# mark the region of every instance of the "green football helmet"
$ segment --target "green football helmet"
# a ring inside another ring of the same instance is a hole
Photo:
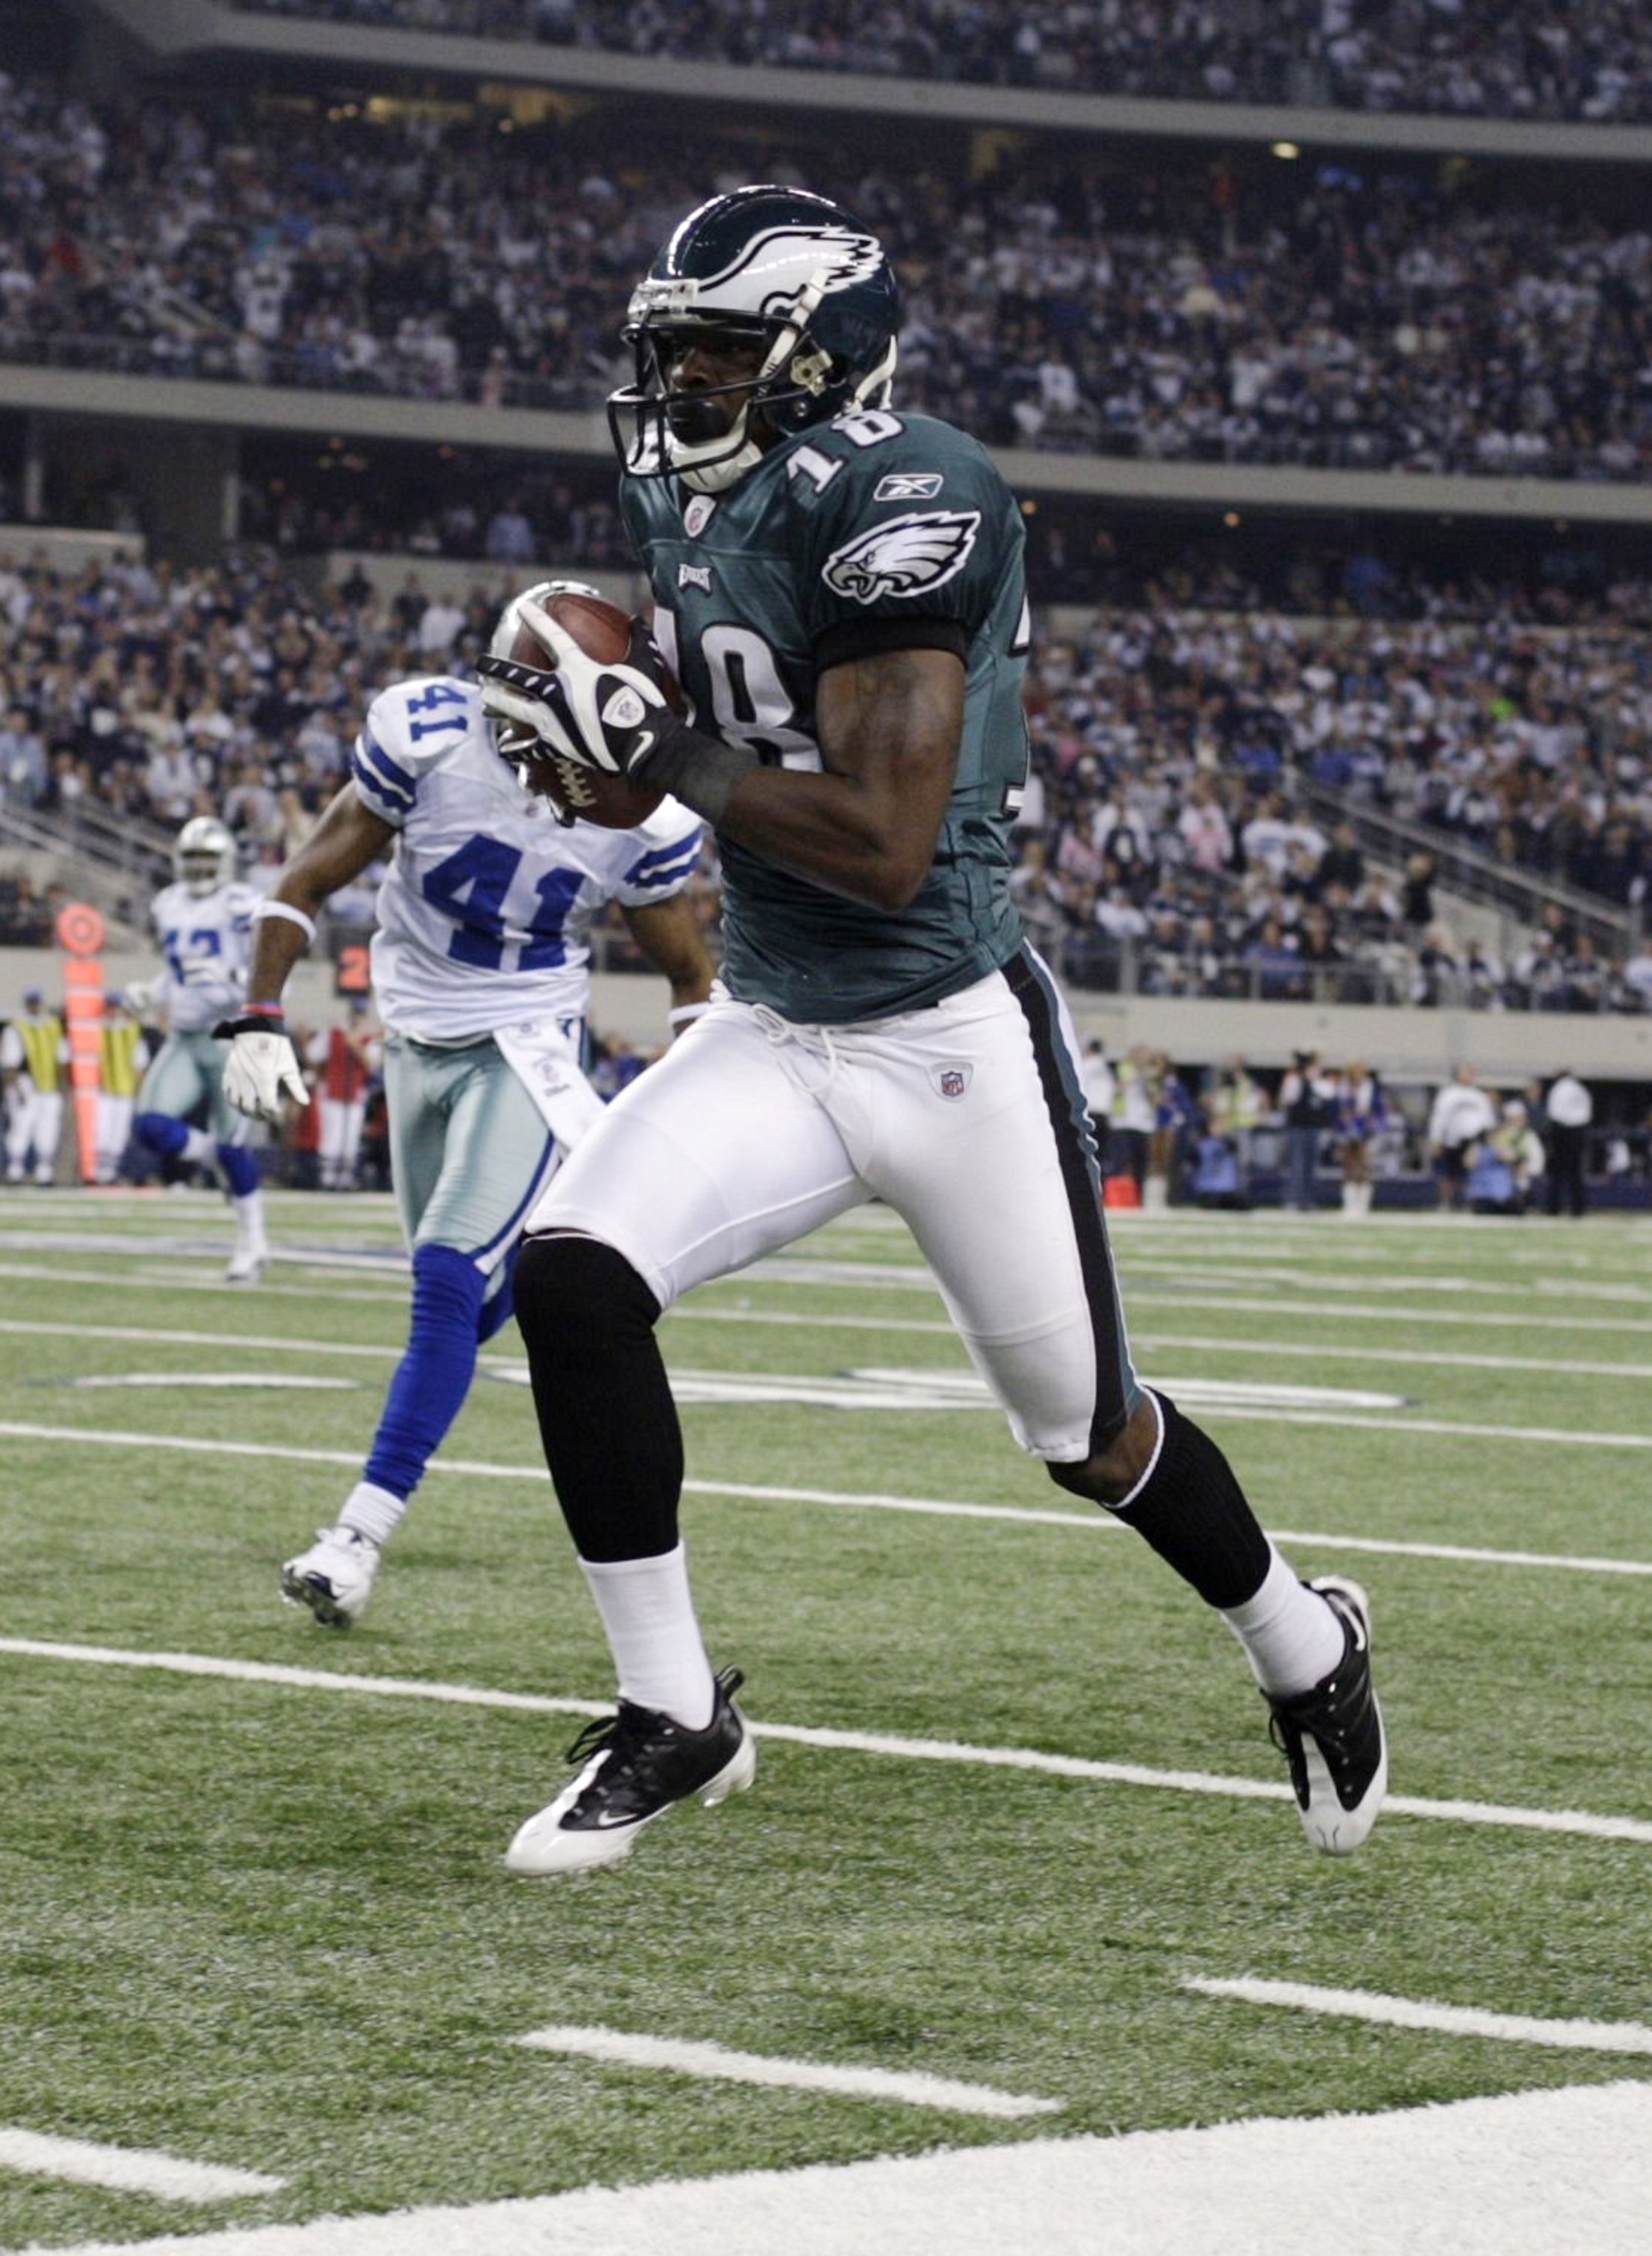
[[[610,429],[625,469],[640,476],[680,476],[693,491],[713,494],[730,489],[759,459],[766,442],[855,408],[886,405],[895,365],[900,310],[896,282],[879,239],[823,197],[780,186],[753,184],[716,197],[692,212],[675,229],[631,299],[623,338],[634,348],[636,382],[610,395]],[[761,355],[754,377],[671,395],[669,361],[695,341],[749,344]]]

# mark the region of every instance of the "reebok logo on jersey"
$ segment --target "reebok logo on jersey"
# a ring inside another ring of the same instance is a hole
[[[943,484],[942,473],[892,473],[881,478],[873,491],[873,501],[931,499],[939,493]]]
[[[677,584],[679,588],[693,587],[709,594],[711,589],[711,571],[710,567],[695,566],[680,562]]]
[[[947,582],[961,570],[972,551],[980,525],[980,512],[935,511],[915,513],[883,522],[834,551],[822,568],[822,579],[835,592],[869,605],[887,596],[900,599],[922,595]]]
[[[972,1077],[972,1066],[967,1063],[950,1063],[931,1068],[931,1079],[940,1096],[946,1100],[955,1101],[963,1097],[966,1093]]]

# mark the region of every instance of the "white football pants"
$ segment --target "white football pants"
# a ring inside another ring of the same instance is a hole
[[[32,1154],[35,1181],[43,1184],[53,1182],[61,1134],[64,1104],[62,1092],[39,1090],[25,1079],[18,1082],[5,1139],[7,1181],[16,1183],[25,1181]]]
[[[575,1152],[528,1219],[528,1234],[561,1230],[603,1240],[625,1256],[664,1308],[697,1285],[746,1266],[874,1196],[904,1217],[933,1272],[955,1326],[1023,1448],[1042,1459],[1079,1463],[1119,1431],[1139,1398],[1105,1237],[1095,1150],[1078,1073],[1078,1045],[1054,982],[1033,952],[1025,948],[1001,970],[935,1005],[886,1020],[834,1027],[797,1025],[719,992],[707,1015],[620,1096]]]

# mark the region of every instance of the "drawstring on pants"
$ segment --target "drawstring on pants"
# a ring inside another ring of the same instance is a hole
[[[782,1060],[782,1066],[794,1083],[804,1094],[817,1099],[824,1096],[838,1075],[843,1061],[830,1027],[822,1025],[809,1027],[808,1033],[817,1038],[824,1054],[825,1072],[819,1082],[810,1082],[795,1059]],[[778,1048],[794,1043],[804,1057],[814,1058],[815,1053],[811,1044],[802,1040],[802,1030],[766,1005],[752,1005],[752,1016],[770,1045]]]

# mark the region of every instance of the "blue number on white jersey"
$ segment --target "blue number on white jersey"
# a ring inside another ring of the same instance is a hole
[[[455,705],[461,709],[455,713],[449,712],[436,719],[410,720],[409,734],[414,743],[448,730],[463,730],[469,725],[469,702],[463,691],[455,683],[439,680],[431,682],[422,694],[409,696],[406,706],[409,715],[427,712],[434,707]]]
[[[403,683],[375,698],[352,759],[353,781],[363,803],[399,833],[394,860],[378,897],[372,978],[385,1025],[435,1040],[462,1039],[537,1015],[582,1016],[588,1005],[590,925],[611,899],[638,906],[678,892],[698,865],[700,821],[669,800],[639,830],[615,833],[582,823],[561,828],[543,803],[528,798],[498,755],[474,686],[443,678]]]
[[[166,1011],[170,1027],[178,1033],[198,1031],[237,1011],[245,990],[252,917],[260,898],[251,886],[233,881],[201,898],[182,884],[170,885],[155,896],[151,912],[167,971]]]

